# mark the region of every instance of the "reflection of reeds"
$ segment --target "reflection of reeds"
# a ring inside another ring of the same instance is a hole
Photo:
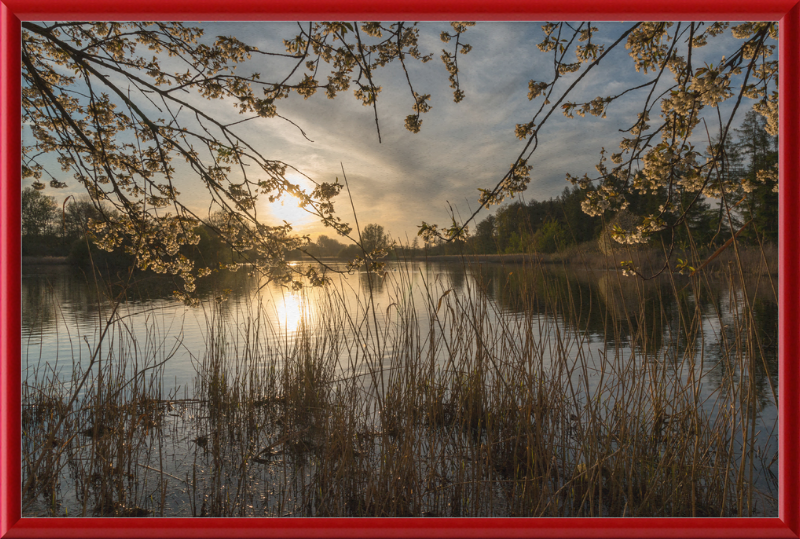
[[[764,484],[772,458],[755,438],[758,407],[774,401],[761,329],[754,314],[753,282],[728,271],[728,302],[723,302],[705,272],[678,281],[668,274],[657,284],[623,279],[617,272],[570,280],[531,261],[527,266],[480,268],[477,287],[423,278],[423,304],[415,304],[413,266],[404,266],[380,281],[394,299],[388,308],[365,297],[348,304],[340,290],[332,287],[314,299],[315,318],[304,317],[292,336],[276,331],[263,304],[253,302],[241,312],[208,311],[205,351],[196,363],[197,379],[193,396],[162,395],[159,363],[166,357],[151,331],[142,346],[123,319],[111,317],[107,346],[86,372],[77,367],[65,384],[53,372],[41,370],[23,386],[23,481],[27,511],[64,515],[58,504],[68,486],[83,515],[304,516],[740,516],[770,512]],[[710,342],[698,297],[708,297],[720,329],[717,342]],[[718,351],[713,368],[703,365],[712,346]],[[505,300],[515,309],[499,311]]]
[[[84,371],[78,362],[69,379],[64,380],[57,371],[39,369],[23,383],[23,508],[29,507],[44,497],[49,501],[45,514],[65,516],[69,511],[57,501],[64,497],[62,478],[68,477],[72,492],[74,516],[100,515],[141,516],[150,512],[142,508],[146,494],[141,489],[142,468],[154,469],[155,455],[162,430],[162,419],[169,404],[162,397],[157,345],[149,332],[138,340],[124,336],[125,326],[114,322],[117,313],[115,308],[98,342],[91,351],[91,360]],[[44,511],[40,504],[36,512]]]

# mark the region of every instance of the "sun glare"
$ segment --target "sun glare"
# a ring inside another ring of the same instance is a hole
[[[265,220],[268,224],[279,225],[283,220],[289,223],[296,229],[301,228],[306,225],[311,224],[315,218],[299,205],[300,200],[296,197],[285,192],[282,197],[274,202],[266,202],[264,206],[269,217]],[[304,189],[308,189],[307,180],[295,177],[287,178],[292,182],[298,184]]]
[[[293,225],[302,224],[310,220],[310,215],[300,207],[298,199],[290,195],[286,195],[280,200],[272,203],[268,203],[266,207],[271,217],[279,221],[286,221]]]
[[[306,306],[300,294],[287,292],[279,296],[273,296],[273,298],[275,308],[276,320],[282,332],[291,335],[297,331],[304,316],[308,314],[306,311]]]

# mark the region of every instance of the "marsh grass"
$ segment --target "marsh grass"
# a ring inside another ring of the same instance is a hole
[[[72,370],[63,372],[50,363],[40,363],[30,369],[22,388],[22,510],[37,505],[37,513],[65,516],[145,516],[153,511],[143,509],[150,485],[141,471],[159,469],[165,413],[171,408],[169,396],[162,394],[161,369],[175,351],[164,349],[164,343],[157,341],[153,326],[135,336],[114,307],[94,348],[84,339],[90,358],[88,362],[74,361]],[[70,499],[72,512],[61,502],[66,498]]]
[[[707,517],[763,515],[775,512],[774,432],[765,445],[759,411],[776,403],[775,367],[764,350],[767,344],[753,307],[754,295],[773,286],[769,272],[743,272],[743,260],[686,278],[667,273],[657,282],[626,279],[616,272],[597,272],[597,286],[589,293],[533,257],[526,264],[490,274],[485,266],[470,267],[475,284],[462,287],[418,272],[416,264],[402,264],[387,274],[365,273],[361,294],[344,294],[345,280],[308,295],[295,332],[282,331],[266,302],[256,296],[233,312],[224,305],[206,305],[205,349],[195,354],[196,381],[190,393],[165,395],[162,365],[178,345],[159,340],[155,322],[146,329],[133,328],[117,310],[105,317],[103,334],[87,368],[77,359],[67,377],[44,362],[23,385],[23,514],[90,516],[631,516]],[[392,303],[377,305],[372,290],[385,289]],[[699,297],[709,298],[716,311],[710,315],[701,309]],[[718,276],[724,279],[727,302],[719,296]],[[515,309],[502,309],[499,296]]]

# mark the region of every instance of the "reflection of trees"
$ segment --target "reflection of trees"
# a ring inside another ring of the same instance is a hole
[[[90,287],[81,273],[70,268],[66,270],[47,268],[46,273],[24,274],[21,283],[21,297],[22,307],[21,318],[23,330],[32,333],[47,333],[64,318],[68,325],[72,320],[83,322],[92,318],[97,321],[97,293],[93,286]]]
[[[363,271],[358,273],[361,289],[364,294],[383,294],[385,287],[385,272],[379,272]]]
[[[777,393],[778,381],[778,310],[776,292],[767,282],[752,277],[744,282],[748,293],[748,300],[753,312],[752,319],[745,316],[740,324],[745,335],[746,349],[753,359],[752,366],[754,376],[754,388],[760,405],[765,407],[772,399],[772,390],[770,383]]]
[[[222,271],[214,273],[207,277],[196,281],[197,295],[201,300],[208,300],[224,294],[231,300],[236,300],[251,292],[253,287],[257,285],[258,278],[249,276],[243,267],[238,272]],[[181,286],[180,281],[174,276],[140,274],[135,277],[127,295],[128,301],[148,301],[174,298],[173,292],[177,286]]]
[[[21,301],[22,305],[21,320],[22,328],[29,328],[30,332],[34,333],[43,328],[51,326],[57,318],[57,311],[54,299],[54,288],[45,278],[29,278],[25,276],[21,281]]]
[[[768,282],[760,281],[754,275],[745,279],[748,295],[747,303],[739,279],[720,278],[707,280],[690,298],[698,304],[697,308],[703,315],[704,338],[703,346],[705,375],[713,387],[721,388],[725,392],[735,390],[752,371],[754,399],[760,407],[767,406],[773,401],[772,388],[778,388],[778,315],[776,294]],[[696,307],[687,300],[672,306],[686,318]],[[752,307],[753,317],[747,315],[748,303]]]
[[[121,294],[125,303],[133,305],[165,300],[173,301],[176,281],[168,276],[136,274],[129,280],[121,274],[98,274],[97,278],[89,273],[69,266],[37,267],[37,273],[25,273],[21,281],[22,326],[31,332],[46,331],[59,319],[59,312],[63,309],[68,318],[80,324],[96,321],[98,317],[98,309],[107,310],[111,300]],[[257,278],[248,276],[242,269],[239,273],[221,272],[197,281],[198,294],[203,299],[211,299],[227,291],[229,300],[235,303],[258,287]]]
[[[684,360],[703,362],[703,370],[710,387],[726,387],[741,380],[743,363],[747,372],[747,357],[753,357],[754,388],[759,402],[766,403],[771,396],[770,381],[765,374],[768,369],[773,387],[777,387],[778,359],[777,353],[778,319],[776,295],[769,284],[755,279],[747,282],[749,300],[753,310],[753,318],[742,316],[743,291],[725,279],[697,279],[693,282],[685,277],[667,276],[649,281],[621,277],[617,272],[568,271],[562,267],[486,264],[471,266],[436,263],[402,268],[389,265],[390,275],[362,272],[346,278],[364,295],[371,293],[377,298],[394,293],[401,282],[410,290],[422,290],[426,284],[431,291],[454,290],[460,294],[474,283],[502,312],[526,314],[532,318],[556,319],[572,331],[583,332],[614,347],[634,347],[637,356],[662,363],[667,374],[681,373]],[[22,322],[26,332],[46,332],[59,321],[62,309],[66,324],[94,324],[98,319],[98,307],[108,306],[108,296],[96,286],[93,277],[76,270],[55,267],[40,270],[48,273],[26,274],[21,282]],[[220,315],[233,312],[265,283],[242,270],[238,273],[222,272],[198,281],[199,295],[210,301],[224,290],[229,290],[228,301],[221,306]],[[172,302],[175,283],[169,278],[139,278],[135,276],[126,296],[127,303],[147,308],[155,301]],[[121,290],[119,280],[115,276],[112,293]],[[427,298],[421,298],[417,308],[429,304]],[[693,355],[684,355],[692,347]]]
[[[664,321],[659,313],[661,298],[660,289],[665,284],[652,281],[645,283],[632,279],[621,279],[613,272],[594,273],[586,271],[567,272],[561,269],[555,271],[522,265],[483,265],[473,273],[481,288],[505,311],[551,316],[557,316],[572,328],[603,337],[609,343],[638,341],[646,337],[651,345],[659,345]]]
[[[471,274],[483,291],[504,311],[557,318],[574,330],[587,332],[610,345],[632,346],[644,357],[663,363],[666,373],[674,375],[685,368],[684,361],[702,361],[712,387],[721,387],[739,380],[742,373],[743,358],[753,357],[754,387],[762,406],[772,397],[766,374],[768,368],[773,386],[777,387],[778,357],[777,353],[778,323],[777,301],[769,283],[748,282],[747,288],[754,315],[752,324],[744,314],[744,295],[726,279],[697,279],[693,282],[685,277],[667,275],[648,281],[624,277],[616,272],[572,271],[520,265],[485,264],[471,269]]]
[[[776,301],[768,296],[757,296],[752,303],[754,315],[755,328],[758,333],[761,348],[775,388],[778,382],[778,305]]]
[[[458,292],[463,290],[466,283],[467,270],[464,265],[458,264],[454,264],[447,267],[447,272],[449,283],[449,287]]]
[[[37,273],[24,274],[21,282],[22,320],[23,327],[28,329],[32,332],[45,331],[59,320],[62,315],[68,319],[83,322],[90,320],[97,320],[98,309],[106,305],[105,286],[101,279],[96,283],[92,277],[75,268],[62,266],[36,268]]]

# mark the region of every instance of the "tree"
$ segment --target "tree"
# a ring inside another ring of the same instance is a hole
[[[637,88],[631,88],[615,96],[599,97],[588,103],[565,102],[561,107],[566,116],[590,114],[604,117],[610,103],[632,90],[651,88],[637,120],[627,131],[620,144],[621,153],[611,154],[612,166],[608,166],[604,148],[597,168],[601,175],[596,178],[567,176],[568,180],[586,189],[594,182],[599,184],[597,189],[588,191],[583,210],[590,215],[600,215],[608,209],[615,212],[628,207],[630,194],[662,193],[662,201],[657,210],[640,218],[638,225],[627,229],[618,228],[613,235],[616,242],[632,244],[646,242],[652,235],[666,230],[671,232],[670,252],[674,245],[675,233],[706,198],[718,199],[737,190],[741,182],[726,170],[725,143],[731,133],[731,126],[744,96],[756,100],[754,110],[765,117],[768,132],[777,133],[777,91],[775,87],[778,67],[774,44],[768,42],[777,39],[777,26],[773,23],[744,23],[732,27],[727,23],[661,23],[638,23],[629,29],[626,44],[638,70],[655,73],[650,81]],[[691,59],[692,51],[707,44],[710,39],[730,28],[734,37],[745,41],[740,48],[726,53],[717,65],[693,66]],[[704,159],[696,146],[695,128],[713,121],[715,115],[719,132],[716,145],[707,138],[708,158]],[[703,117],[702,112],[706,107],[717,108],[722,102],[735,97],[736,101],[726,119],[720,114]],[[674,79],[660,99],[650,99],[668,68]],[[660,125],[651,125],[651,116],[656,105],[660,107]],[[554,49],[559,42],[550,32],[546,43]],[[590,38],[594,31],[590,26],[579,39]],[[587,69],[592,68],[604,56],[603,52]],[[668,267],[668,258],[659,273]]]
[[[33,126],[34,145],[23,148],[23,176],[40,188],[45,170],[38,158],[43,153],[57,152],[60,165],[85,187],[95,205],[105,201],[119,212],[92,223],[99,246],[111,250],[127,239],[140,267],[181,276],[185,283],[181,297],[190,302],[196,277],[208,274],[209,268],[194,268],[179,247],[200,241],[194,227],[205,220],[185,206],[173,184],[179,166],[195,175],[208,192],[212,207],[226,215],[213,230],[239,253],[252,253],[253,267],[285,283],[300,286],[296,268],[285,263],[284,253],[307,247],[310,239],[294,234],[290,224],[266,224],[259,217],[257,200],[295,196],[303,207],[340,234],[349,237],[351,229],[334,214],[332,202],[343,186],[337,181],[316,183],[308,192],[287,179],[287,171],[299,172],[286,162],[266,156],[254,143],[237,134],[236,124],[261,118],[285,118],[277,112],[280,101],[293,93],[309,98],[321,89],[329,99],[353,87],[354,96],[374,113],[377,136],[380,141],[378,75],[385,66],[396,62],[406,76],[412,113],[404,119],[407,130],[419,133],[431,96],[414,91],[409,61],[427,62],[433,56],[419,51],[419,31],[414,23],[324,22],[303,24],[281,51],[262,51],[233,37],[204,38],[202,30],[177,23],[22,23],[23,123]],[[741,186],[724,169],[724,146],[703,140],[705,126],[716,124],[720,140],[726,141],[743,98],[752,98],[769,134],[777,134],[777,60],[774,55],[777,23],[633,23],[600,45],[599,28],[589,23],[545,23],[539,50],[553,57],[552,76],[527,83],[532,113],[516,124],[515,133],[526,145],[496,177],[495,185],[480,189],[479,208],[463,222],[453,217],[447,229],[423,222],[419,231],[424,240],[461,241],[480,210],[523,192],[531,180],[531,161],[550,118],[559,111],[569,118],[589,114],[603,118],[621,97],[640,95],[641,113],[621,137],[619,153],[601,152],[598,177],[566,178],[586,191],[581,209],[593,217],[626,209],[635,193],[667,193],[661,204],[632,228],[614,232],[620,243],[642,243],[656,233],[678,229],[702,198],[720,198]],[[644,83],[584,102],[572,101],[573,91],[615,48],[627,47],[634,68],[650,78]],[[455,22],[439,37],[450,47],[442,53],[456,103],[465,97],[459,81],[458,55],[471,51],[462,38],[472,23]],[[698,65],[691,54],[729,30],[742,44],[725,51],[718,64]],[[186,96],[193,93],[210,100],[231,99],[241,120],[219,119]],[[266,75],[233,71],[254,56],[267,56],[286,65]],[[324,281],[312,267],[303,272],[314,285]],[[721,102],[736,100],[726,117],[717,113]],[[180,70],[166,70],[166,57],[180,59]],[[708,143],[710,158],[705,160],[698,145]],[[61,188],[65,183],[51,175],[50,187]],[[769,181],[762,173],[754,181]]]
[[[600,216],[607,212],[609,222],[614,214],[625,209],[636,194],[663,193],[662,201],[652,213],[640,217],[635,226],[614,230],[614,241],[625,244],[645,243],[654,235],[666,231],[671,234],[670,251],[674,245],[675,231],[681,227],[695,206],[705,198],[720,199],[740,187],[741,181],[725,171],[725,145],[712,143],[705,129],[714,124],[718,132],[718,140],[727,141],[743,97],[755,100],[753,110],[764,117],[768,134],[777,135],[778,108],[776,40],[778,33],[777,24],[768,22],[725,23],[643,22],[630,25],[607,45],[597,43],[598,28],[589,23],[550,23],[543,26],[544,38],[537,48],[553,56],[553,74],[548,80],[530,80],[528,97],[533,103],[531,117],[516,125],[517,138],[528,141],[506,173],[493,188],[481,189],[480,208],[460,227],[455,224],[444,231],[425,222],[419,230],[426,237],[458,237],[468,222],[483,208],[524,191],[530,181],[531,161],[548,120],[559,110],[568,118],[583,117],[588,114],[605,119],[613,103],[624,96],[641,95],[641,107],[636,120],[624,131],[619,144],[620,151],[609,156],[601,149],[597,177],[567,175],[567,180],[587,191],[581,209],[590,216]],[[646,82],[622,89],[617,95],[599,96],[584,102],[571,101],[570,94],[588,74],[595,70],[611,51],[623,45],[628,49],[635,70],[651,77]],[[692,61],[692,53],[729,30],[742,44],[725,51],[718,63],[699,65]],[[734,105],[725,116],[719,113],[721,103],[734,98]],[[700,144],[708,146],[710,157],[704,160]],[[766,174],[756,179],[767,182]],[[668,258],[659,273],[668,267]]]
[[[211,268],[195,268],[179,249],[200,242],[196,227],[202,222],[240,253],[253,253],[254,268],[279,281],[300,287],[299,269],[285,263],[285,253],[308,246],[310,239],[293,233],[291,224],[267,224],[259,218],[257,200],[296,196],[301,206],[344,237],[352,230],[334,214],[332,200],[343,187],[339,182],[317,182],[308,192],[287,178],[287,171],[299,172],[288,163],[266,156],[255,144],[239,135],[235,125],[261,118],[285,118],[278,113],[279,102],[295,92],[307,99],[321,89],[329,99],[353,86],[355,98],[374,111],[379,140],[380,130],[376,105],[381,88],[376,82],[379,70],[396,60],[407,75],[409,61],[430,61],[431,57],[419,52],[416,23],[328,22],[301,24],[296,37],[284,41],[285,51],[261,51],[232,37],[203,38],[203,30],[174,23],[59,22],[44,23],[22,22],[22,89],[23,123],[31,126],[35,143],[23,148],[23,178],[33,178],[35,188],[44,188],[43,174],[51,175],[50,187],[63,188],[67,183],[56,178],[40,163],[40,155],[55,152],[63,172],[72,172],[73,178],[85,187],[94,205],[106,202],[119,212],[91,222],[98,246],[111,251],[127,238],[140,268],[182,276],[185,286],[178,296],[192,303],[196,277],[207,275]],[[215,227],[183,203],[173,181],[180,169],[190,171],[206,189],[213,209],[225,214]],[[456,102],[462,99],[456,55],[470,50],[460,37],[472,23],[453,23],[451,30],[440,35],[443,41],[456,40],[442,58],[449,72]],[[408,77],[412,113],[404,120],[408,131],[419,132],[430,95],[417,93]],[[237,74],[235,70],[256,54],[285,62],[263,80],[260,73]],[[239,118],[232,120],[214,116],[189,96],[194,93],[208,100],[232,99]],[[312,267],[301,272],[314,285],[325,281]],[[172,72],[165,67],[168,57],[180,60]],[[318,80],[328,70],[327,83]]]
[[[494,215],[494,227],[497,246],[496,248],[498,253],[518,253],[524,250],[520,243],[520,238],[523,233],[526,234],[532,230],[532,224],[526,207],[522,202],[517,201],[501,206]]]
[[[39,190],[29,187],[22,189],[21,209],[22,229],[22,235],[30,237],[38,237],[43,235],[52,229],[55,219],[57,206],[53,197],[45,195]]]
[[[320,235],[317,240],[316,243],[320,256],[325,257],[329,257],[336,256],[345,246],[337,240],[324,235]]]
[[[494,216],[490,215],[480,222],[476,227],[475,235],[471,238],[471,242],[474,247],[475,252],[483,254],[493,254],[497,252],[496,224],[496,220]]]
[[[384,232],[384,228],[380,225],[372,223],[374,224],[367,224],[361,232],[361,246],[366,253],[371,253],[377,251],[384,251],[390,246],[391,240],[390,236]]]
[[[745,202],[742,213],[745,221],[753,220],[753,227],[743,232],[745,238],[755,238],[755,233],[771,242],[777,242],[778,228],[777,138],[769,133],[766,119],[752,110],[747,113],[739,129],[735,129],[739,138],[737,148],[746,161],[742,176],[741,189]]]
[[[363,251],[356,245],[349,245],[340,250],[337,256],[341,259],[345,260],[349,262],[359,259],[363,257]]]
[[[568,244],[567,234],[560,223],[555,220],[547,222],[540,228],[536,232],[531,239],[531,246],[536,252],[547,253],[554,253]]]
[[[596,216],[589,216],[584,213],[581,206],[582,201],[586,195],[579,187],[573,185],[572,189],[566,186],[559,200],[562,209],[556,217],[563,217],[564,221],[564,228],[566,232],[566,237],[577,243],[581,243],[590,241],[596,238],[599,234],[602,228],[602,220]]]
[[[68,240],[76,240],[81,238],[89,231],[92,221],[97,221],[99,222],[103,220],[102,214],[88,198],[80,198],[76,200],[74,198],[65,204],[60,231],[63,237]]]

